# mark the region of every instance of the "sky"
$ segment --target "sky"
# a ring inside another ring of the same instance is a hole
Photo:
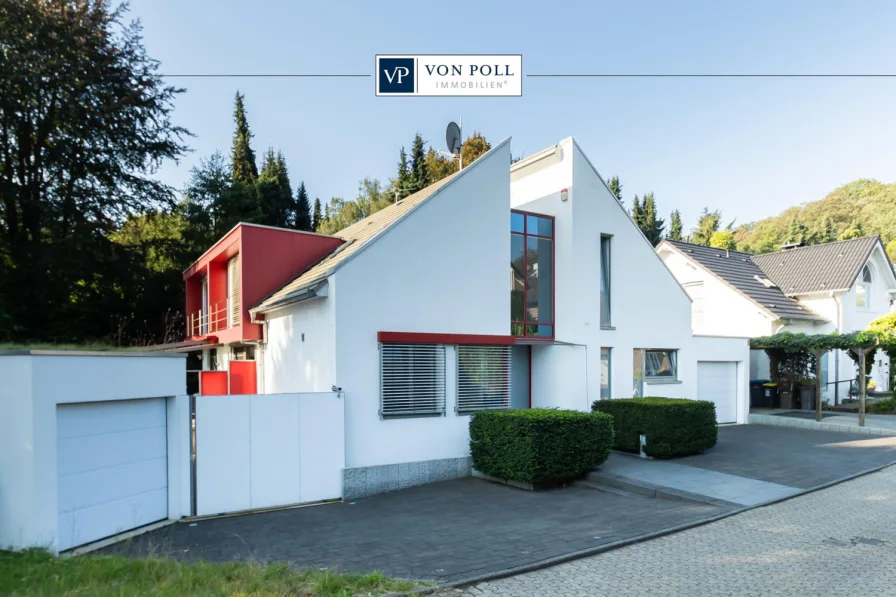
[[[861,177],[896,182],[896,76],[861,78],[524,78],[522,98],[375,98],[373,77],[337,79],[186,77],[169,80],[188,90],[177,98],[173,119],[196,135],[188,141],[193,151],[177,164],[167,163],[158,174],[165,183],[183,189],[192,167],[218,149],[228,156],[233,132],[233,96],[237,90],[244,93],[256,154],[271,146],[284,152],[294,186],[303,179],[311,197],[355,197],[360,179],[369,176],[383,180],[394,176],[400,147],[409,147],[415,133],[442,150],[446,123],[462,116],[465,134],[478,129],[492,144],[511,136],[513,156],[527,156],[573,135],[603,177],[620,176],[626,206],[634,195],[654,192],[661,215],[679,209],[689,230],[705,206],[723,211],[723,221],[744,223],[779,213],[784,208],[821,198],[839,186]],[[524,74],[600,73],[605,74],[685,73],[716,74],[896,74],[895,1],[763,0],[736,2],[712,0],[544,1],[360,2],[265,0],[131,0],[131,16],[142,20],[146,47],[166,74],[373,74],[375,54],[522,54]]]

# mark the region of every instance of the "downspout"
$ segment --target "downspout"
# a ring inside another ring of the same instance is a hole
[[[836,332],[841,332],[843,326],[842,317],[842,304],[837,295],[831,290],[830,295],[836,306],[837,315],[836,318]],[[835,389],[834,404],[835,406],[839,405],[839,376],[840,370],[839,363],[840,349],[835,351],[835,361],[834,365],[835,371]]]

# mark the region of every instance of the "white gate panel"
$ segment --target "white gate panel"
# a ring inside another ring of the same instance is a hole
[[[715,403],[718,423],[735,423],[737,419],[737,364],[733,362],[697,362],[698,382],[697,398]]]
[[[332,395],[318,394],[304,395],[300,403],[300,424],[298,436],[301,442],[301,496],[303,503],[329,499],[337,499],[342,497],[342,471],[345,463],[344,450],[344,401]]]
[[[196,396],[196,515],[206,515],[291,505],[342,497],[342,471],[344,467],[344,401],[334,393],[290,394],[207,396]]]
[[[251,418],[251,509],[299,503],[303,501],[300,490],[300,437],[299,424],[300,401],[297,395],[259,395],[249,397]]]
[[[204,515],[244,510],[251,508],[250,424],[250,412],[248,396],[235,395],[231,396],[196,396],[196,478],[197,514]]]

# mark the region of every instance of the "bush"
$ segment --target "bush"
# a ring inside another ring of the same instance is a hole
[[[868,405],[868,410],[871,412],[891,412],[896,411],[896,398],[892,397],[888,398],[882,399]]]
[[[605,414],[551,409],[524,409],[505,411],[482,411],[474,413],[470,422],[471,449],[473,468],[492,477],[531,483],[536,486],[550,486],[577,479],[608,459],[613,440],[612,418]]]
[[[645,454],[657,458],[671,458],[698,453],[714,446],[718,440],[715,406],[712,402],[680,399],[650,397],[646,398],[599,400],[593,403],[592,410],[612,415],[614,423],[615,449],[636,452],[640,452],[640,434],[646,435]]]

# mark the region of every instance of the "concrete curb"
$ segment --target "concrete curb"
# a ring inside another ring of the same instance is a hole
[[[705,519],[671,527],[657,531],[599,546],[497,571],[430,587],[425,587],[407,592],[389,594],[385,597],[409,597],[413,595],[427,595],[442,590],[463,587],[535,571],[571,561],[584,558],[702,526],[755,509],[774,505],[841,484],[879,471],[896,464],[895,460],[886,464],[872,468],[786,496],[751,506],[747,506]]]
[[[891,436],[896,435],[896,429],[892,429],[870,426],[861,427],[827,422],[817,422],[813,420],[778,415],[750,414],[748,418],[748,424],[825,431],[839,432],[877,436]],[[827,420],[836,420],[836,416]]]

